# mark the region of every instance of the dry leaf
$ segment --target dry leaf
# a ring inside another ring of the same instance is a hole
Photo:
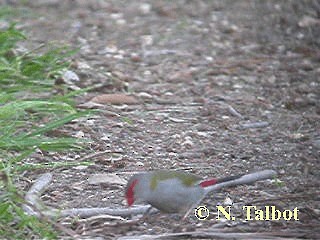
[[[126,183],[125,179],[122,178],[115,174],[95,174],[91,176],[88,179],[89,184],[98,184],[102,183],[115,184],[125,185]]]
[[[103,94],[95,97],[91,99],[91,103],[92,102],[103,104],[113,104],[117,105],[124,104],[137,104],[139,103],[138,99],[132,96],[126,94],[122,94],[121,93],[117,94]]]

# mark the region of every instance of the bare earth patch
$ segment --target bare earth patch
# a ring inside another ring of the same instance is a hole
[[[319,189],[320,151],[320,51],[319,4],[314,1],[302,1],[283,3],[276,1],[114,1],[43,1],[37,0],[25,5],[13,5],[24,10],[19,26],[26,30],[34,43],[63,42],[81,50],[74,58],[72,69],[79,77],[80,81],[71,82],[69,87],[95,87],[88,94],[77,99],[79,106],[85,108],[91,107],[100,109],[100,113],[88,120],[75,121],[59,132],[91,139],[86,151],[61,154],[42,153],[33,157],[32,162],[68,161],[75,162],[89,154],[109,150],[104,154],[90,159],[94,164],[89,166],[59,168],[52,170],[53,180],[42,199],[48,205],[60,208],[85,207],[103,207],[126,208],[121,180],[110,184],[92,184],[87,180],[95,174],[115,174],[126,181],[134,172],[155,169],[182,169],[204,176],[216,176],[220,177],[266,169],[275,169],[279,174],[279,182],[269,181],[259,182],[250,186],[240,186],[206,198],[204,203],[214,213],[216,205],[229,197],[233,202],[238,220],[218,222],[215,215],[205,221],[199,221],[191,214],[185,223],[168,214],[154,214],[138,225],[126,223],[126,219],[106,217],[74,220],[64,219],[59,220],[82,237],[101,239],[138,239],[142,235],[154,235],[177,233],[174,239],[201,238],[191,232],[269,233],[261,236],[292,238],[320,238],[320,193]],[[243,221],[242,206],[251,204],[262,208],[273,205],[282,210],[299,208],[299,221]],[[30,172],[21,186],[27,190],[30,186],[30,181],[37,178],[45,170]],[[88,105],[89,100],[104,94],[117,94],[110,100]],[[258,235],[233,235],[238,239],[257,239]],[[203,238],[217,239],[229,236],[208,235],[202,234]]]

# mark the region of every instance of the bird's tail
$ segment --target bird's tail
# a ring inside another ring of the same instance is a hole
[[[257,181],[262,180],[273,178],[278,174],[273,170],[262,170],[264,171],[260,171],[253,173],[242,175],[232,176],[224,178],[218,179],[212,179],[200,182],[200,186],[205,188],[206,192],[215,191],[216,191],[222,188],[245,184],[251,184]]]
[[[221,178],[217,179],[217,183],[221,183],[235,180],[240,178],[245,175],[243,174],[241,175],[237,175]]]
[[[208,179],[204,181],[201,181],[199,184],[200,186],[206,188],[204,187],[208,187],[216,184],[230,181],[235,180],[243,176],[244,175],[234,175],[236,176],[231,176],[217,179],[217,178]]]
[[[273,170],[262,170],[264,171],[260,171],[253,173],[242,175],[234,176],[218,179],[210,179],[199,183],[204,189],[205,191],[202,197],[195,203],[192,206],[186,213],[184,217],[185,218],[191,212],[194,207],[199,205],[201,201],[205,198],[208,193],[212,191],[217,191],[223,188],[228,187],[244,184],[250,184],[260,180],[268,179],[276,177],[277,173]]]

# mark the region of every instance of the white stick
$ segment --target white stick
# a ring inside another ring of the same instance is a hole
[[[26,214],[35,216],[39,217],[40,213],[48,217],[54,217],[52,218],[61,217],[65,217],[69,216],[72,217],[76,216],[85,218],[97,215],[106,214],[125,217],[127,216],[141,214],[145,213],[150,207],[149,205],[132,208],[121,209],[111,208],[77,208],[67,209],[61,210],[47,207],[41,202],[40,197],[41,194],[46,188],[52,180],[52,173],[45,173],[40,176],[31,187],[29,191],[26,194],[25,199],[26,203],[22,207]]]
[[[119,208],[74,208],[61,210],[55,209],[50,210],[46,211],[42,211],[43,214],[49,217],[76,217],[85,218],[94,216],[99,215],[106,214],[114,216],[118,216],[127,217],[131,215],[143,214],[144,213],[150,208],[150,205],[145,205],[143,206],[123,209]]]
[[[52,180],[52,174],[50,173],[45,173],[38,178],[27,193],[26,192],[25,200],[27,204],[23,204],[22,208],[28,215],[32,215],[39,216],[39,212],[35,211],[35,209],[40,209],[43,207],[39,201],[39,197],[41,194]]]

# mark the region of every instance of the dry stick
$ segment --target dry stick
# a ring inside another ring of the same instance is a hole
[[[320,196],[320,192],[318,191],[316,191],[312,193],[305,193],[305,192],[301,194],[283,194],[278,197],[273,197],[265,199],[258,199],[250,201],[248,201],[246,205],[259,203],[268,201],[272,201],[272,202],[284,200],[286,201],[296,199],[301,199],[299,198],[306,199],[307,197],[311,197],[315,198],[318,196]]]
[[[242,129],[255,128],[261,128],[269,126],[269,123],[265,121],[260,121],[262,122],[245,123],[240,125],[241,130]]]
[[[232,115],[242,119],[244,118],[241,114],[230,105],[226,103],[220,103],[223,105],[227,107],[227,109]]]
[[[168,49],[167,49],[164,49],[160,50],[152,50],[154,51],[149,50],[145,50],[144,52],[144,56],[146,57],[156,55],[167,55],[169,54],[183,56],[190,56],[190,53],[174,50]]]
[[[41,215],[33,209],[36,209],[44,215],[48,217],[57,217],[76,216],[84,218],[96,215],[105,214],[120,216],[125,217],[132,215],[141,214],[146,212],[150,207],[149,205],[145,206],[138,207],[126,209],[102,208],[77,208],[60,210],[51,208],[49,209],[42,204],[39,198],[41,194],[52,180],[52,173],[45,173],[38,178],[27,193],[25,197],[27,204],[24,204],[23,207],[24,211],[29,215],[33,215],[38,217]],[[222,188],[227,187],[243,184],[249,184],[259,180],[270,178],[275,176],[276,172],[272,170],[265,170],[262,171],[245,175],[235,180],[222,183],[206,188],[206,192],[203,197],[196,203],[199,204],[207,194],[212,191],[216,191]],[[185,217],[189,214],[192,209],[191,207],[185,216]]]
[[[61,210],[52,208],[49,209],[42,204],[39,198],[41,194],[52,180],[52,173],[45,173],[38,178],[26,194],[25,198],[26,204],[23,205],[23,209],[27,214],[39,217],[40,216],[39,211],[44,215],[48,217],[56,217],[60,216],[64,217],[69,216],[88,217],[103,214],[107,214],[126,217],[131,215],[142,214],[147,211],[150,206],[144,206],[127,209],[103,208],[77,208]]]
[[[103,155],[107,153],[123,153],[123,151],[119,151],[105,150],[106,151],[97,152],[90,154],[86,156],[82,157],[78,159],[76,159],[78,162],[85,161],[89,159],[90,159]]]
[[[44,208],[43,207],[42,205],[39,201],[39,197],[41,194],[52,180],[52,174],[50,173],[45,173],[40,176],[31,187],[29,191],[26,193],[25,200],[28,204],[23,204],[22,209],[29,215],[31,215],[39,217],[39,212],[35,211],[31,206],[35,207],[34,208],[39,210]]]
[[[76,239],[77,235],[73,230],[67,228],[61,224],[53,221],[50,219],[39,210],[42,206],[39,201],[38,197],[45,188],[50,182],[52,178],[52,176],[49,172],[48,174],[44,174],[40,176],[41,177],[37,179],[35,183],[27,193],[25,197],[25,202],[22,207],[25,212],[29,215],[37,216],[40,220],[41,221],[45,221],[50,223],[61,231],[65,233],[74,239]]]
[[[262,170],[264,171],[259,171],[257,172],[244,175],[237,179],[225,182],[219,183],[209,187],[205,188],[205,193],[186,213],[183,218],[184,220],[194,208],[199,205],[199,204],[207,195],[209,193],[213,191],[217,191],[223,188],[246,184],[251,184],[257,181],[273,178],[278,174],[273,170]]]
[[[50,217],[66,217],[68,216],[73,217],[78,216],[76,217],[84,218],[102,214],[110,214],[108,215],[127,217],[133,215],[142,214],[147,211],[150,207],[151,206],[140,206],[142,207],[137,207],[125,209],[105,208],[78,208],[66,209],[62,210],[54,209],[46,211],[43,211],[43,214]]]
[[[208,231],[183,232],[179,233],[167,233],[159,235],[154,235],[126,236],[118,238],[118,240],[145,240],[178,239],[188,238],[201,239],[205,238],[233,239],[246,239],[250,240],[255,239],[269,239],[284,240],[297,239],[297,234],[300,238],[304,236],[304,233],[296,233],[272,232],[256,232],[252,233],[236,232],[222,232],[220,230],[216,232]],[[288,238],[292,236],[294,238]]]

